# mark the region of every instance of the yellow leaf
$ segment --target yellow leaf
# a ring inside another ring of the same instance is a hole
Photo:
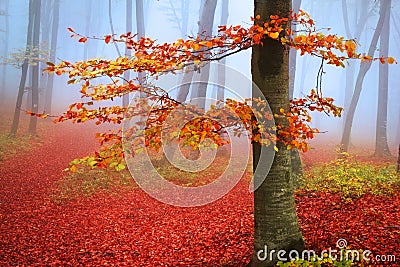
[[[69,168],[71,172],[76,172],[77,170],[77,169],[76,165],[73,165]]]
[[[274,149],[277,153],[278,151],[278,150],[277,146],[274,146]]]
[[[274,33],[269,33],[268,36],[273,39],[278,39],[279,35],[279,32],[272,32]]]
[[[282,108],[280,108],[280,113],[284,114],[282,113],[284,113],[284,109]]]

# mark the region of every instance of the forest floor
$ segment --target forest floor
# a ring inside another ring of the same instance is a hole
[[[53,124],[49,122],[39,122],[38,138],[31,139],[29,148],[17,147],[15,153],[4,152],[0,162],[0,266],[229,266],[245,266],[250,261],[253,241],[253,195],[248,192],[248,179],[241,180],[230,193],[213,203],[201,207],[189,208],[173,207],[153,199],[138,187],[132,186],[125,190],[101,189],[89,194],[79,194],[69,199],[64,196],[60,198],[60,183],[67,174],[63,171],[71,159],[88,154],[98,147],[94,138],[95,127],[89,125]],[[326,191],[309,191],[299,190],[296,195],[297,210],[303,234],[308,248],[318,251],[331,248],[336,249],[336,241],[344,238],[351,249],[371,250],[376,255],[395,255],[398,261],[391,266],[400,266],[400,194],[397,190],[389,196],[377,196],[367,192],[361,196],[353,199],[344,199],[340,194]],[[324,145],[318,146],[303,158],[306,167],[335,158],[334,146]]]

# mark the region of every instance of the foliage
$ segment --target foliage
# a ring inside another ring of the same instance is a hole
[[[126,71],[140,72],[156,79],[161,75],[185,71],[190,66],[199,70],[206,62],[218,60],[256,45],[262,45],[264,38],[270,38],[279,42],[286,46],[300,51],[301,55],[310,54],[322,59],[321,69],[324,63],[345,67],[343,61],[351,58],[362,60],[379,60],[356,53],[356,42],[331,34],[325,34],[317,30],[313,21],[306,12],[301,11],[287,18],[271,16],[268,21],[262,21],[259,15],[252,19],[256,24],[247,28],[240,26],[219,26],[217,36],[190,37],[186,40],[180,39],[171,43],[159,44],[154,40],[145,36],[136,41],[136,35],[129,32],[120,36],[107,35],[102,38],[88,38],[77,33],[71,28],[67,28],[78,41],[84,43],[91,39],[102,39],[105,43],[120,42],[125,44],[127,48],[133,50],[133,57],[120,56],[116,60],[94,59],[72,63],[63,60],[57,65],[49,62],[46,71],[60,75],[67,74],[69,78],[68,84],[81,83],[81,97],[88,101],[71,104],[68,110],[54,121],[59,122],[70,120],[79,123],[95,119],[96,124],[109,123],[120,124],[125,119],[131,119],[143,116],[149,117],[145,125],[132,126],[127,135],[137,147],[130,148],[127,154],[133,156],[142,150],[143,144],[157,151],[162,146],[161,137],[162,124],[171,112],[179,107],[190,113],[199,113],[194,107],[182,104],[173,99],[162,89],[138,80],[125,81],[122,74]],[[267,144],[283,141],[289,148],[297,148],[304,151],[308,149],[307,140],[313,138],[317,129],[311,128],[309,111],[317,111],[340,116],[341,109],[333,104],[333,98],[322,98],[321,79],[323,71],[319,71],[317,86],[307,97],[293,100],[289,110],[281,109],[281,114],[259,114],[263,117],[284,116],[290,121],[289,127],[277,126],[277,137],[268,129],[264,129],[257,124],[255,111],[250,103],[258,100],[252,98],[246,103],[239,103],[228,99],[222,109],[212,109],[212,113],[219,113],[223,110],[229,109],[240,116],[251,136],[252,141]],[[122,130],[109,133],[101,133],[97,136],[104,147],[92,157],[86,157],[73,162],[94,167],[123,169]],[[191,121],[191,126],[173,131],[170,140],[178,135],[180,140],[196,149],[204,138],[209,138],[219,146],[227,143],[221,136],[225,129],[206,120]],[[141,98],[134,107],[110,106],[94,109],[90,108],[96,102],[115,99],[132,92],[140,93]],[[287,26],[289,21],[300,26],[295,34]],[[383,63],[395,63],[394,58],[378,58]],[[103,77],[110,77],[112,82],[104,84],[97,80]],[[47,117],[47,114],[26,113],[40,117]],[[232,123],[224,121],[228,127],[235,127],[237,123]],[[75,171],[76,167],[70,169]]]
[[[57,202],[61,202],[67,200],[71,200],[83,196],[91,196],[102,191],[113,192],[118,192],[137,188],[137,186],[128,172],[126,171],[117,172],[112,170],[96,169],[83,169],[83,168],[75,172],[66,173],[57,183],[57,188],[54,195],[54,200]]]
[[[39,63],[42,62],[46,62],[47,59],[48,61],[48,56],[50,52],[51,51],[47,48],[47,44],[42,44],[36,47],[34,46],[29,46],[26,48],[19,48],[14,50],[16,51],[11,53],[6,57],[0,57],[2,58],[2,62],[0,62],[0,64],[8,64],[13,66],[17,68],[21,68],[24,61],[27,61],[28,65],[35,66]]]
[[[44,131],[42,138],[49,140],[35,150],[34,154],[21,153],[0,163],[0,202],[0,245],[2,249],[1,266],[19,265],[32,266],[101,266],[105,265],[122,266],[245,266],[250,261],[253,248],[253,198],[248,189],[248,182],[239,182],[238,186],[223,198],[206,206],[190,208],[180,208],[164,204],[148,196],[143,190],[118,190],[110,189],[114,194],[100,191],[88,197],[77,197],[71,201],[60,199],[60,204],[54,203],[51,193],[58,181],[64,180],[62,171],[70,158],[87,153],[95,148],[90,135],[95,129],[67,124]],[[390,198],[367,194],[348,203],[335,194],[320,192],[308,193],[296,195],[297,210],[301,228],[308,248],[320,253],[322,249],[334,248],[338,238],[345,238],[352,249],[369,249],[375,254],[395,254],[398,261],[400,248],[399,209],[400,197],[398,193]],[[319,154],[314,156],[313,161],[320,160]],[[398,266],[397,262],[390,266]],[[100,170],[94,169],[92,173]]]
[[[283,267],[335,267],[333,266],[342,267],[349,267],[354,266],[354,264],[352,260],[340,259],[342,260],[335,260],[331,259],[327,253],[324,253],[324,254],[322,258],[317,257],[316,259],[312,259],[308,260],[304,259],[294,259],[289,262],[285,262],[279,261],[276,266]],[[342,255],[346,255],[344,250]]]
[[[338,158],[328,163],[313,167],[305,175],[301,189],[309,191],[323,191],[341,194],[345,199],[358,198],[365,194],[382,195],[391,196],[400,189],[400,178],[397,174],[395,164],[377,164],[366,162],[360,162],[353,159],[353,156],[343,151]]]

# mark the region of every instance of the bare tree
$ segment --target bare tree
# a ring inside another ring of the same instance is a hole
[[[377,118],[376,125],[376,136],[375,151],[374,156],[378,157],[391,156],[390,151],[388,145],[387,134],[388,100],[388,95],[389,69],[387,64],[379,64],[379,75],[378,98]],[[391,0],[386,0],[388,3],[386,7],[381,4],[380,12],[380,16],[385,16],[385,18],[381,34],[380,35],[380,57],[384,57],[388,56],[389,50],[390,21],[390,8]],[[382,10],[387,7],[386,11]]]
[[[8,12],[9,8],[9,0],[4,0],[3,3],[3,9],[0,10],[1,14],[4,18],[4,24],[5,28],[3,29],[4,31],[3,54],[3,56],[6,57],[8,53],[9,33],[9,16]],[[3,104],[5,98],[6,86],[7,67],[6,65],[2,65],[2,79],[0,91],[0,104]]]
[[[346,115],[344,129],[341,140],[341,143],[343,151],[348,151],[350,140],[351,130],[353,122],[355,112],[360,96],[362,89],[364,79],[366,74],[369,70],[371,66],[372,62],[370,61],[361,61],[359,72],[356,80],[354,92],[352,96],[347,116]],[[377,45],[378,40],[383,26],[387,10],[388,12],[388,5],[390,8],[390,3],[387,1],[381,1],[381,7],[382,11],[380,14],[378,22],[367,53],[369,56],[373,57],[375,53]]]
[[[52,19],[51,35],[50,48],[50,56],[49,58],[50,62],[55,62],[55,57],[56,53],[58,36],[59,22],[59,1],[61,0],[54,0],[53,4],[52,13],[53,14]],[[49,75],[46,86],[45,102],[44,107],[45,112],[50,113],[51,113],[52,103],[53,88],[54,82],[54,75]]]
[[[217,96],[217,100],[223,101],[224,99],[224,91],[226,76],[225,78],[226,72],[225,68],[226,62],[226,58],[224,58],[220,60],[218,67],[218,83]],[[227,25],[228,18],[229,14],[229,0],[222,0],[221,9],[221,16],[220,25]]]
[[[29,0],[29,9],[28,26],[27,35],[26,50],[25,54],[26,56],[22,64],[21,69],[21,75],[18,92],[15,109],[14,112],[13,121],[10,133],[11,136],[15,136],[18,128],[23,97],[24,92],[26,83],[28,68],[28,56],[32,49],[32,38],[33,30],[32,32],[34,21],[34,10],[33,8],[34,4],[34,0]]]

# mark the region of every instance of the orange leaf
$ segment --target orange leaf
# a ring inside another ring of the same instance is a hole
[[[391,64],[395,63],[396,62],[397,63],[393,57],[388,57],[387,60],[388,63]]]
[[[68,27],[67,30],[71,32],[75,32],[74,31],[71,27]]]

